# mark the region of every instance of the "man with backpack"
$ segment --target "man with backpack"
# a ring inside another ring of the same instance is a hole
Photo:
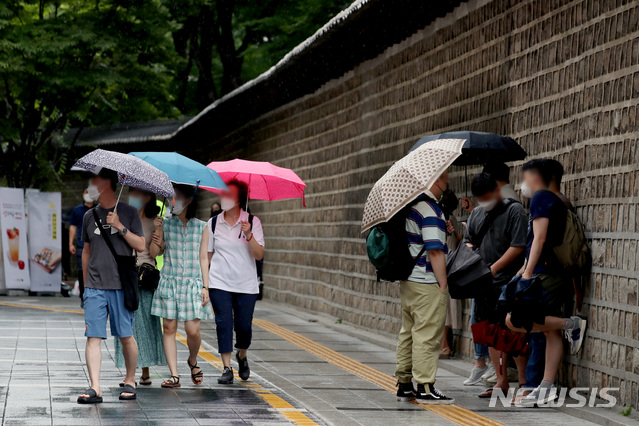
[[[523,263],[523,255],[526,244],[527,215],[521,203],[503,196],[495,178],[487,173],[481,173],[474,178],[471,185],[472,194],[476,197],[478,204],[469,217],[463,242],[478,251],[483,260],[490,268],[493,278],[492,284],[482,292],[482,296],[475,298],[474,315],[476,323],[489,324],[503,323],[506,312],[498,313],[497,304],[502,286],[508,283],[516,273]],[[497,377],[496,389],[501,389],[506,395],[509,385],[507,370],[507,354],[501,354],[500,350],[490,347],[489,354],[495,368]],[[526,382],[524,374],[526,362],[525,357],[519,356],[514,359],[518,367],[520,383]],[[488,398],[492,396],[493,388],[479,394],[480,398]]]
[[[521,395],[526,396],[535,388],[540,385],[543,379],[545,363],[546,340],[543,332],[532,333],[529,340],[530,354],[526,370],[526,385],[522,390]],[[552,159],[545,159],[546,166],[550,169],[552,176],[549,188],[553,192],[560,198],[568,210],[573,211],[575,210],[573,205],[569,198],[562,193],[560,189],[564,172],[564,168],[559,161]],[[577,309],[580,309],[581,294],[583,293],[583,288],[578,285],[574,285],[578,305]],[[578,278],[575,282],[580,283]]]
[[[514,289],[511,299],[516,301],[507,317],[506,322],[511,330],[526,333],[543,332],[546,338],[545,366],[543,379],[540,385],[521,401],[522,406],[533,406],[549,402],[557,398],[557,391],[553,386],[563,354],[562,330],[569,343],[571,355],[577,353],[581,347],[586,326],[586,321],[577,316],[563,318],[563,305],[573,296],[572,285],[568,269],[585,267],[587,250],[583,228],[574,214],[568,210],[560,198],[553,192],[549,190],[553,177],[552,167],[543,159],[528,161],[523,167],[522,195],[531,199],[525,263],[519,275],[508,285]]]
[[[397,398],[401,401],[415,399],[418,403],[433,404],[452,404],[454,400],[446,396],[434,386],[436,373],[438,368],[439,351],[445,323],[448,299],[446,264],[447,247],[446,242],[446,223],[444,214],[437,204],[442,198],[448,182],[448,175],[445,171],[418,202],[412,205],[405,216],[405,235],[413,261],[413,267],[408,278],[400,283],[400,294],[403,320],[397,348],[397,363],[396,376],[398,380]],[[416,392],[413,386],[413,379],[417,385]]]

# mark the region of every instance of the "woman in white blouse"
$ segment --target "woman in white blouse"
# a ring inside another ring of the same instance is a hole
[[[243,380],[248,380],[250,373],[247,357],[247,351],[251,343],[253,313],[259,290],[256,266],[256,260],[262,260],[264,253],[264,238],[260,220],[245,211],[248,193],[247,185],[238,181],[227,182],[228,191],[221,195],[222,213],[211,218],[203,231],[200,249],[200,263],[205,287],[208,286],[215,317],[218,346],[224,366],[224,371],[218,380],[220,384],[233,384],[233,371],[231,367],[231,356],[233,349],[233,331],[235,331],[237,353],[236,358],[239,365],[238,375]]]

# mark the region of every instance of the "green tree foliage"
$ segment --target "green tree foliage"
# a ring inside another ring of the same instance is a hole
[[[349,4],[346,0],[0,0],[0,180],[4,177],[10,186],[23,187],[38,186],[44,188],[58,186],[60,176],[72,165],[66,159],[74,142],[63,138],[68,128],[167,118],[195,114],[212,102],[265,71]]]
[[[88,125],[174,116],[179,113],[173,105],[168,87],[171,77],[170,66],[175,54],[170,42],[172,30],[168,11],[159,0],[32,0],[28,1],[6,0],[0,4],[0,170],[10,186],[22,187],[55,185],[57,177],[68,168],[65,157],[69,147],[61,137],[70,124]]]
[[[175,22],[180,27],[173,33],[175,47],[182,60],[174,82],[174,90],[176,94],[176,106],[185,114],[196,113],[218,98],[230,92],[245,82],[256,77],[274,65],[288,52],[311,35],[340,11],[349,5],[350,1],[338,0],[165,0]]]

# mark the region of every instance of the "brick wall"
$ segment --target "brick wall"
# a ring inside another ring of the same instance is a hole
[[[201,160],[239,157],[267,161],[293,169],[308,183],[306,210],[299,200],[252,204],[253,210],[261,217],[267,236],[265,275],[268,298],[332,316],[386,334],[397,334],[400,322],[397,285],[375,282],[373,269],[366,257],[364,240],[359,231],[363,203],[374,182],[422,135],[462,129],[510,134],[529,152],[529,158],[552,157],[561,161],[566,169],[564,192],[574,201],[591,237],[595,263],[582,310],[591,323],[584,350],[576,357],[568,356],[561,380],[568,385],[621,387],[621,401],[637,406],[639,389],[638,285],[637,242],[639,238],[639,224],[635,214],[639,192],[637,133],[639,90],[639,7],[637,2],[605,0],[559,1],[471,1],[470,2],[312,94],[262,116],[218,141],[202,145],[197,155]],[[468,309],[466,305],[460,351],[467,356],[471,355]],[[464,170],[455,169],[450,184],[460,193],[464,191]],[[513,178],[518,183],[521,163],[513,164]]]

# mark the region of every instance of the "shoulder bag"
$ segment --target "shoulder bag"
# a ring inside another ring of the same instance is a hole
[[[509,205],[514,201],[509,199],[505,199],[488,213],[484,222],[478,232],[473,239],[473,249],[469,248],[466,244],[461,243],[456,250],[449,258],[447,262],[447,275],[449,292],[452,299],[461,299],[474,298],[484,293],[493,283],[493,277],[488,264],[481,257],[478,250],[483,240],[496,218],[505,213]]]

